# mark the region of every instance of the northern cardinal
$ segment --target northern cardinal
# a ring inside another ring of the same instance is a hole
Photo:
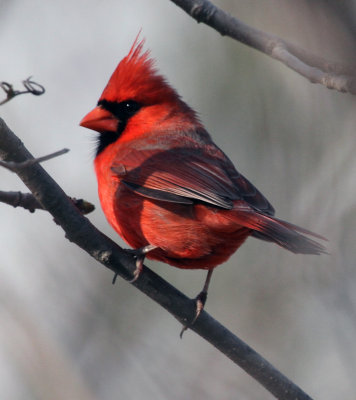
[[[195,113],[157,71],[148,51],[143,51],[143,42],[136,39],[128,55],[123,58],[112,75],[95,108],[81,120],[80,125],[99,132],[95,162],[95,167],[101,204],[108,221],[122,238],[137,251],[137,265],[133,281],[141,274],[144,256],[184,269],[207,269],[208,273],[203,290],[197,297],[196,319],[204,305],[212,272],[214,268],[228,259],[249,236],[273,242],[294,253],[315,254],[325,253],[325,247],[304,235],[325,239],[307,230],[273,217],[274,209],[264,196],[243,176],[237,171],[231,161],[214,143]]]

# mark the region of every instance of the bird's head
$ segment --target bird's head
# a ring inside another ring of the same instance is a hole
[[[148,127],[163,120],[169,115],[175,114],[180,111],[193,120],[196,118],[194,111],[187,106],[180,98],[176,91],[171,87],[163,76],[159,74],[154,65],[154,61],[149,55],[149,51],[143,51],[144,40],[139,41],[137,37],[127,56],[122,59],[113,73],[100,98],[96,107],[81,120],[80,125],[100,133],[97,155],[110,144],[114,142],[122,135],[129,123]]]

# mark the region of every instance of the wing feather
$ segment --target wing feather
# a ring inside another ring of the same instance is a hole
[[[234,201],[242,199],[258,210],[270,215],[274,215],[274,209],[267,200],[248,180],[238,173],[231,162],[222,151],[213,145],[202,148],[201,146],[187,146],[183,145],[175,148],[139,147],[126,149],[114,163],[112,169],[127,186],[141,195],[164,201],[178,202],[187,204],[192,201],[199,201],[225,209],[232,209]]]

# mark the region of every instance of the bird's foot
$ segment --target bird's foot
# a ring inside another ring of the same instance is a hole
[[[195,299],[196,306],[196,310],[195,315],[192,321],[187,325],[183,325],[182,329],[180,333],[180,338],[182,338],[185,331],[195,323],[204,308],[207,298],[207,291],[202,290]]]
[[[157,248],[157,246],[149,245],[148,245],[138,249],[131,249],[125,250],[128,252],[132,254],[133,254],[136,259],[136,268],[133,274],[133,278],[127,282],[132,283],[136,281],[139,277],[143,269],[143,264],[146,254],[151,251]],[[113,284],[115,284],[118,275],[116,272],[113,278],[112,283]]]
[[[147,253],[157,248],[157,246],[152,245],[148,245],[137,249],[131,250],[127,250],[135,256],[136,260],[136,268],[133,274],[133,278],[127,282],[131,283],[135,282],[138,279],[142,272],[143,268],[143,263]]]

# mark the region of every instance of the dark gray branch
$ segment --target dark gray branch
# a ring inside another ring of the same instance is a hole
[[[6,203],[15,207],[21,207],[33,212],[37,209],[44,209],[43,207],[31,193],[13,192],[8,192],[0,191],[0,202]],[[0,161],[0,166],[1,166],[15,173],[32,165],[37,163],[41,163],[62,155],[70,151],[65,148],[45,156],[25,160],[21,162],[7,161]],[[82,199],[70,198],[69,198],[81,213],[85,215],[91,212],[95,209],[94,205],[87,201]]]
[[[134,258],[99,231],[81,214],[58,185],[39,164],[35,163],[17,171],[18,175],[34,195],[43,208],[49,211],[56,221],[64,230],[67,238],[87,252],[99,262],[125,279],[131,279],[135,266]],[[287,400],[312,400],[309,396],[282,374],[260,355],[240,339],[211,317],[207,312],[203,311],[191,329],[209,342],[254,378],[277,398]],[[185,325],[191,321],[195,314],[195,302],[184,295],[167,282],[145,266],[142,275],[132,284],[167,310],[181,323]],[[2,119],[0,119],[0,158],[8,162],[22,162],[33,158],[20,140],[11,132]]]
[[[276,36],[251,27],[217,7],[208,0],[170,0],[185,11],[193,18],[210,26],[223,35],[227,35],[280,61],[287,66],[306,78],[312,83],[319,83],[331,89],[335,89],[342,92],[347,92],[356,95],[356,65],[347,65],[336,62],[331,62],[321,57],[315,55]]]
[[[6,96],[6,98],[0,102],[0,106],[6,103],[16,96],[28,93],[30,93],[36,96],[39,96],[45,93],[45,88],[41,85],[31,80],[31,76],[22,82],[26,90],[21,91],[13,89],[13,85],[12,85],[7,82],[0,82],[0,88],[5,92]]]
[[[0,202],[10,205],[14,207],[21,207],[33,213],[37,209],[44,210],[43,206],[39,203],[32,193],[23,193],[19,191],[0,191]],[[68,197],[83,215],[88,214],[94,210],[95,206],[91,203],[83,199],[79,199]]]

